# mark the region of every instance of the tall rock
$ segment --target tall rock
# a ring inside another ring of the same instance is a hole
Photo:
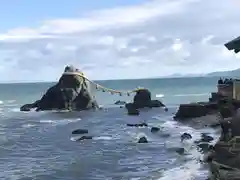
[[[57,84],[56,84],[48,89],[46,93],[43,95],[41,99],[31,104],[27,104],[23,105],[20,109],[22,111],[29,111],[33,108],[36,108],[36,111],[55,110],[73,110],[78,111],[95,108],[98,108],[98,105],[93,95],[90,91],[90,85],[84,77],[83,73],[82,73],[72,66],[67,66],[64,71]]]

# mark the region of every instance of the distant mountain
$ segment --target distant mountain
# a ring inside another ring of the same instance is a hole
[[[165,77],[170,78],[180,78],[183,77],[181,78],[188,77],[202,77],[207,75],[205,74],[184,74],[177,73],[173,74]]]
[[[240,75],[240,68],[235,70],[229,71],[225,71],[217,72],[213,72],[206,75],[209,77],[215,77],[213,76],[222,77],[238,77],[239,79]]]

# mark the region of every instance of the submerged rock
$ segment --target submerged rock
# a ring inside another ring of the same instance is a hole
[[[56,84],[48,89],[46,93],[43,95],[41,99],[31,104],[27,104],[22,106],[20,109],[22,111],[28,111],[32,109],[32,108],[36,108],[36,111],[55,110],[74,110],[78,111],[83,110],[95,108],[99,107],[94,97],[90,92],[90,86],[87,80],[84,78],[82,73],[80,72],[75,68],[71,66],[67,66],[63,74],[60,78],[57,84]]]
[[[210,145],[207,143],[199,143],[198,145],[197,143],[198,149],[199,147],[200,152],[205,153],[209,151],[209,149]]]
[[[151,100],[150,106],[153,107],[165,107],[165,106],[161,101],[157,100]],[[165,109],[167,109],[166,107]]]
[[[216,128],[220,126],[220,125],[219,121],[218,123],[214,123],[209,125],[209,127],[214,128]]]
[[[32,111],[30,110],[37,107],[37,103],[36,102],[31,104],[26,104],[20,107],[20,111]]]
[[[145,136],[141,137],[138,141],[138,143],[148,143],[148,141],[146,137]]]
[[[167,133],[163,133],[159,135],[162,136],[160,137],[166,138],[171,136],[172,135]]]
[[[128,107],[127,111],[128,109],[128,115],[139,115],[140,114],[138,109],[137,109],[131,104],[130,106],[130,104],[126,107]]]
[[[87,134],[88,132],[88,130],[86,129],[77,129],[73,131],[72,130],[72,134]]]
[[[119,100],[114,103],[116,105],[125,105],[127,103],[125,101],[121,101]]]
[[[183,148],[177,148],[176,151],[178,154],[183,155],[185,153],[185,149]]]
[[[204,142],[210,142],[214,140],[214,138],[210,136],[205,133],[202,133],[202,136],[201,141]]]
[[[152,133],[156,133],[156,132],[160,131],[160,128],[156,127],[152,127],[151,130]]]
[[[191,134],[187,133],[183,133],[181,136],[181,141],[188,139],[186,140],[191,139],[192,139],[192,138]]]
[[[78,139],[75,141],[80,141],[89,139],[93,139],[93,136],[83,136]]]
[[[138,124],[127,124],[127,126],[134,127],[147,127],[149,125],[145,123],[140,123]]]

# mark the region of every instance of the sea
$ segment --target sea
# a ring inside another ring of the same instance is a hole
[[[149,89],[152,94],[152,98],[162,101],[168,108],[167,112],[160,108],[148,109],[143,109],[138,116],[128,116],[126,109],[114,104],[118,100],[130,102],[134,97],[123,94],[122,96],[94,90],[98,102],[103,108],[103,110],[75,112],[20,112],[19,107],[24,104],[33,102],[41,97],[53,83],[30,83],[0,84],[0,180],[7,180],[181,180],[207,180],[208,168],[200,162],[203,155],[196,147],[194,141],[200,138],[201,133],[205,132],[216,138],[220,135],[213,129],[198,129],[172,119],[180,104],[198,101],[206,101],[216,89],[218,77],[196,77],[192,78],[141,79],[140,79],[136,80],[117,80],[95,81],[105,87],[125,91],[134,89],[140,86]],[[72,131],[79,128],[88,130],[93,139],[81,141],[75,141],[80,136],[72,135]],[[130,127],[125,124],[146,122],[150,127]],[[185,131],[194,137],[190,140],[181,142],[180,137]],[[143,136],[147,137],[149,143],[141,144],[137,143],[138,139]],[[180,147],[185,147],[186,153],[180,156],[175,149]],[[151,133],[150,128],[154,126],[162,129],[156,133]]]

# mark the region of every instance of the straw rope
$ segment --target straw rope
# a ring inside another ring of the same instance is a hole
[[[130,96],[132,94],[137,92],[139,90],[144,89],[146,88],[142,88],[140,87],[132,90],[126,91],[117,90],[105,87],[87,78],[84,74],[85,73],[79,72],[64,72],[63,75],[77,75],[83,78],[88,81],[92,84],[95,85],[96,89],[101,90],[104,92],[108,92],[112,94],[117,94],[121,96],[125,94],[125,95]]]

